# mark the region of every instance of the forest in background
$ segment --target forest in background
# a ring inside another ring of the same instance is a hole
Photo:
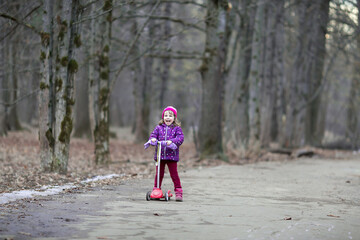
[[[195,144],[200,157],[205,158],[213,157],[225,159],[228,151],[236,151],[240,156],[263,149],[284,147],[289,148],[308,146],[358,149],[360,145],[360,73],[359,0],[315,0],[234,1],[222,0],[195,1],[167,0],[138,1],[134,0],[114,0],[18,1],[0,2],[0,55],[0,132],[3,136],[9,131],[19,130],[31,126],[39,129],[41,165],[45,171],[66,172],[70,139],[74,137],[87,137],[94,141],[96,163],[100,164],[109,162],[110,126],[130,127],[137,143],[146,142],[149,133],[160,119],[162,109],[168,105],[177,107],[184,132]]]

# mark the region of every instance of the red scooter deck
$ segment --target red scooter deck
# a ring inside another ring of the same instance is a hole
[[[152,191],[147,192],[146,199],[147,201],[154,200],[162,200],[169,201],[170,199],[173,195],[169,189],[164,195],[161,189],[157,188],[156,188]]]

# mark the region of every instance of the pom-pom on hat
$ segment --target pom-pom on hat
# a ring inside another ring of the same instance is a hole
[[[176,108],[172,107],[173,106],[169,106],[165,108],[162,113],[162,118],[164,118],[164,113],[167,111],[172,111],[174,113],[175,119],[177,116],[177,112]]]

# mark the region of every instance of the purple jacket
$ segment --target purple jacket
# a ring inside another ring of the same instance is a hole
[[[182,144],[184,140],[184,136],[181,127],[172,125],[168,126],[166,124],[162,124],[155,127],[154,131],[150,134],[150,136],[149,141],[151,138],[155,138],[159,141],[165,141],[169,140],[173,142],[177,147],[177,149],[173,150],[170,148],[166,146],[162,146],[161,153],[161,160],[168,160],[179,161],[179,148],[181,144]],[[157,160],[157,147],[156,145],[154,160]]]

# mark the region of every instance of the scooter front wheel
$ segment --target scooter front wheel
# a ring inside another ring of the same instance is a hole
[[[165,196],[165,200],[168,201],[169,201],[169,195],[166,191]]]
[[[146,196],[146,200],[149,201],[151,200],[151,191],[150,191],[148,192],[147,192]]]

